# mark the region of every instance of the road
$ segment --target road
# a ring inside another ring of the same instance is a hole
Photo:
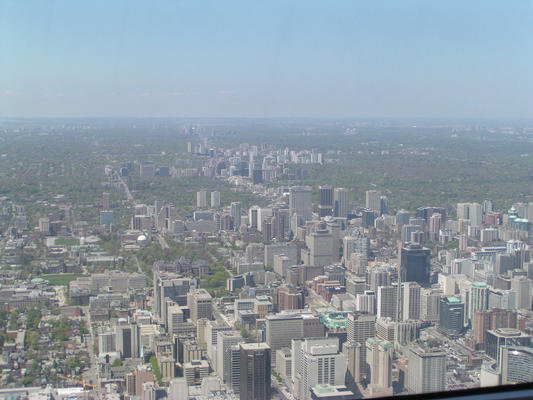
[[[89,307],[85,306],[83,309],[84,317],[89,333],[86,337],[87,339],[87,346],[90,357],[91,362],[91,366],[89,370],[84,373],[84,380],[96,386],[97,387],[92,391],[96,393],[98,399],[100,398],[101,390],[100,379],[98,370],[98,366],[97,355],[94,350],[94,343],[96,343],[95,333],[93,331],[92,323],[89,311]]]
[[[159,233],[155,235],[162,249],[168,249],[169,247],[169,246],[166,241],[164,237]]]

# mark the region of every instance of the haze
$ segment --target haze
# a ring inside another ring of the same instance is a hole
[[[0,6],[0,117],[89,117],[93,116],[182,117],[422,117],[530,118],[533,107],[533,3],[524,1],[508,3],[492,1],[383,1],[289,2],[187,1],[183,2],[93,1],[88,2],[3,1]]]

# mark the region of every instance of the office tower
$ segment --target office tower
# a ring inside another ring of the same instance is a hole
[[[271,396],[271,348],[265,343],[240,343],[240,400],[269,400]]]
[[[483,220],[482,206],[478,203],[471,203],[469,206],[469,213],[470,225],[474,227],[481,227]]]
[[[311,337],[323,337],[325,333],[324,325],[321,324],[319,318],[313,316],[308,312],[281,312],[275,315],[267,316],[265,323],[266,342],[270,347],[274,353],[278,350],[285,347],[290,347],[291,343],[291,339],[297,339]],[[276,361],[274,357],[272,360],[274,366]]]
[[[516,305],[518,309],[531,310],[532,294],[532,281],[524,276],[517,276],[511,279],[511,290],[516,293]]]
[[[397,308],[398,288],[395,286],[382,286],[377,288],[377,318],[390,318],[395,320],[397,316]]]
[[[390,286],[391,280],[390,273],[385,268],[379,267],[374,267],[374,268],[367,270],[367,282],[370,289],[377,292],[378,287],[383,286]]]
[[[372,315],[357,313],[352,313],[348,315],[347,328],[347,341],[352,342],[359,343],[361,346],[359,354],[360,354],[359,367],[360,365],[360,377],[353,377],[356,379],[361,379],[366,373],[366,347],[365,343],[367,339],[375,336],[375,325],[376,317]]]
[[[212,319],[212,298],[210,294],[204,289],[194,289],[188,293],[187,298],[187,305],[190,310],[190,318],[195,324],[200,318]]]
[[[443,392],[446,388],[446,359],[447,355],[444,351],[436,349],[423,348],[419,346],[415,346],[409,349],[408,362],[408,379],[407,388],[410,393],[416,393]]]
[[[304,293],[302,289],[293,287],[284,286],[278,288],[275,293],[275,299],[276,307],[277,311],[303,309],[305,305],[305,298]]]
[[[430,240],[433,241],[437,241],[439,238],[439,233],[441,229],[442,222],[442,218],[441,214],[435,213],[430,218],[429,224],[429,228]]]
[[[380,195],[380,215],[388,215],[388,199],[387,197],[382,195],[381,197]]]
[[[443,294],[442,290],[434,289],[422,289],[421,295],[420,318],[422,321],[429,322],[435,322],[439,321],[440,299]]]
[[[342,344],[342,353],[345,355],[347,364],[347,370],[345,382],[349,387],[354,387],[356,383],[360,383],[362,379],[361,364],[361,350],[363,346],[360,342],[347,341]]]
[[[401,282],[416,282],[422,285],[428,285],[430,282],[430,257],[431,253],[430,249],[426,248],[416,244],[409,244],[402,247],[400,251],[400,276]]]
[[[469,298],[470,304],[468,308],[469,317],[470,321],[473,317],[475,311],[488,309],[488,296],[489,292],[487,284],[484,282],[473,282],[470,290],[470,294]]]
[[[473,325],[474,342],[477,350],[485,348],[487,332],[489,330],[495,330],[499,328],[517,328],[517,315],[516,311],[497,309],[492,309],[489,311],[483,311],[479,310],[474,312]]]
[[[138,333],[137,324],[133,323],[121,322],[116,327],[116,347],[117,351],[121,353],[121,358],[135,358],[139,356]]]
[[[205,360],[195,360],[184,364],[183,367],[183,373],[186,380],[189,386],[201,384],[203,378],[207,377],[209,374],[209,363]]]
[[[311,388],[320,384],[340,385],[344,384],[347,364],[345,355],[339,352],[339,342],[338,338],[333,337],[331,338],[315,338],[299,340],[296,339],[292,341],[291,351],[292,359],[292,392],[298,400],[311,400]]]
[[[469,220],[470,218],[469,212],[470,208],[470,204],[468,203],[458,203],[457,206],[457,219],[460,220]]]
[[[218,331],[216,349],[217,353],[216,362],[216,371],[218,376],[222,379],[224,383],[229,384],[231,381],[231,347],[239,344],[243,342],[243,339],[239,333],[235,331]]]
[[[102,225],[106,227],[107,231],[111,231],[111,229],[114,223],[114,213],[113,211],[109,211],[105,210],[107,211],[100,211],[100,225]]]
[[[207,191],[205,190],[201,190],[197,192],[197,208],[207,208]]]
[[[305,260],[307,265],[314,266],[323,266],[331,264],[334,260],[333,249],[333,241],[334,239],[332,233],[322,224],[320,224],[316,231],[306,236],[306,244],[309,250],[309,260]]]
[[[249,214],[248,220],[249,226],[252,229],[256,229],[257,231],[259,224],[258,226],[259,213],[260,207],[255,205],[249,208],[249,210],[248,214]]]
[[[408,224],[411,216],[409,212],[405,210],[401,209],[402,210],[397,211],[396,216],[396,224],[398,227],[402,227],[404,225]]]
[[[272,208],[259,208],[257,212],[257,227],[258,231],[263,232],[264,228],[263,226],[267,220],[273,221],[271,219],[273,212]]]
[[[273,234],[276,239],[281,242],[286,240],[289,236],[290,225],[290,221],[289,210],[285,208],[281,209],[274,209],[273,212],[274,219],[273,224]]]
[[[397,320],[399,321],[416,320],[420,319],[421,286],[414,282],[402,282],[399,287],[400,295],[398,301],[399,315]]]
[[[378,338],[368,338],[365,344],[366,348],[368,369],[370,377],[369,381],[371,391],[384,395],[392,395],[392,369],[393,345],[391,342],[377,339]]]
[[[105,210],[110,210],[111,206],[110,205],[110,194],[107,192],[103,192],[102,197],[102,209]]]
[[[308,186],[292,186],[289,191],[289,212],[292,232],[295,233],[298,226],[302,226],[308,221],[312,220],[312,188]]]
[[[155,176],[155,172],[156,172],[155,166],[153,162],[141,162],[140,167],[140,177],[143,178],[151,178]]]
[[[215,191],[211,192],[211,208],[219,208],[221,203],[220,202],[220,192],[218,191]]]
[[[366,193],[366,200],[365,204],[366,208],[367,208],[373,211],[379,215],[381,215],[381,193],[380,191],[372,190],[367,190]]]
[[[501,360],[500,364],[502,380],[502,384],[528,383],[533,381],[533,368],[531,367],[533,364],[533,348],[520,346],[503,346],[501,352]]]
[[[449,335],[459,335],[464,329],[464,304],[458,297],[446,297],[441,299],[440,306],[440,330]]]
[[[161,272],[158,267],[154,267],[154,298],[153,311],[156,317],[163,323],[167,320],[166,309],[166,300],[169,299],[181,306],[187,306],[187,296],[191,287],[195,287],[195,281],[188,278],[182,278],[176,274]]]
[[[368,290],[362,294],[358,294],[356,298],[356,310],[363,313],[375,315],[376,313],[376,295],[374,291]]]
[[[239,202],[232,202],[231,204],[231,208],[230,212],[233,223],[233,228],[235,231],[239,230],[241,223],[241,203]]]
[[[320,218],[332,215],[332,212],[334,204],[334,194],[332,186],[319,186],[318,191],[319,189],[319,199],[318,212]]]
[[[214,367],[216,368],[216,358],[217,354],[216,352],[216,348],[218,337],[218,333],[223,332],[229,332],[233,329],[223,320],[208,320],[206,325],[204,329],[205,335],[205,339],[207,346],[207,355],[208,359],[212,361]]]
[[[500,361],[501,349],[504,346],[519,346],[532,347],[532,336],[525,333],[517,329],[507,328],[498,328],[496,329],[487,331],[486,338],[486,354],[490,357],[498,362]]]
[[[334,216],[337,217],[346,218],[348,214],[349,190],[344,188],[335,188],[334,193]]]

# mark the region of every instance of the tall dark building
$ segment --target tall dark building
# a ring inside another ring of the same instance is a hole
[[[441,331],[450,335],[458,335],[464,330],[464,319],[465,305],[461,300],[455,297],[445,297],[440,300],[440,329]]]
[[[265,343],[242,343],[239,345],[240,353],[240,400],[268,400],[271,396],[271,360],[270,347]]]
[[[319,217],[323,217],[332,215],[333,204],[334,196],[334,189],[330,186],[319,186],[319,202],[318,209]]]
[[[443,224],[446,220],[446,209],[441,207],[421,207],[416,210],[416,217],[419,218],[423,218],[426,222],[427,223],[433,214],[437,213],[441,215],[441,220]]]
[[[431,253],[430,249],[421,246],[421,245],[410,243],[401,248],[400,256],[401,260],[400,273],[401,271],[401,282],[416,282],[422,285],[428,285],[430,282],[430,257]]]

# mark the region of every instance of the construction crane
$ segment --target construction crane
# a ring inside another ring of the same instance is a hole
[[[65,380],[74,382],[81,385],[85,388],[89,388],[93,389],[97,388],[97,386],[86,382],[87,381],[81,380],[79,380],[74,378],[61,375],[58,375],[58,377]]]

